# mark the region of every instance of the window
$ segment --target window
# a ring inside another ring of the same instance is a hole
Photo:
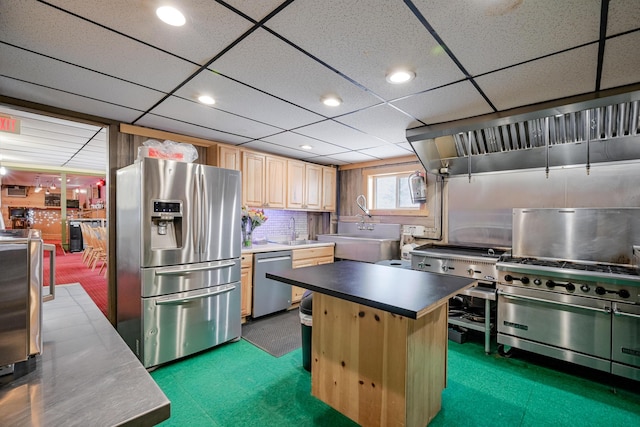
[[[416,165],[401,165],[388,167],[367,169],[363,170],[364,182],[364,187],[366,190],[368,208],[372,214],[383,215],[428,215],[428,211],[426,208],[426,203],[412,203],[409,185],[409,176],[417,170]]]

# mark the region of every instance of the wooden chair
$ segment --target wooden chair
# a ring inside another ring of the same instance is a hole
[[[89,260],[91,256],[91,252],[93,251],[93,247],[92,243],[93,243],[91,234],[88,229],[89,228],[85,223],[81,222],[80,224],[82,237],[83,238],[84,246],[82,257],[82,262],[89,266]]]

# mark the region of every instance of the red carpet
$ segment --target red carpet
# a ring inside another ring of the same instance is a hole
[[[107,282],[103,275],[99,273],[100,263],[93,271],[82,262],[82,253],[80,252],[63,254],[59,244],[56,244],[55,275],[55,284],[59,285],[76,283],[80,283],[83,288],[107,318]],[[44,269],[44,282],[45,286],[49,286],[49,252],[45,250]]]

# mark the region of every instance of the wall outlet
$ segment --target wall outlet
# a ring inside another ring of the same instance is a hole
[[[418,237],[423,237],[425,232],[425,227],[423,226],[411,225],[403,225],[402,232],[403,235]]]

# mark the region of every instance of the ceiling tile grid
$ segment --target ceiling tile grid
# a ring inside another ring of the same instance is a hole
[[[190,100],[186,100],[172,95],[153,110],[154,114],[190,123],[198,124],[214,130],[231,133],[255,139],[274,134],[280,132],[282,129],[255,121],[198,103]]]
[[[203,66],[216,53],[230,44],[253,26],[252,22],[211,0],[194,0],[180,2],[179,6],[186,19],[186,24],[181,27],[168,26],[155,17],[155,9],[166,2],[148,0],[135,2],[137,7],[131,7],[131,0],[89,1],[83,0],[55,0],[50,3],[109,28]],[[115,9],[124,13],[112,13]]]
[[[189,100],[196,100],[199,95],[208,94],[214,98],[216,102],[211,108],[239,115],[249,119],[274,125],[283,129],[290,129],[323,120],[323,117],[310,111],[305,110],[294,105],[222,76],[208,70],[197,75],[174,94]]]
[[[320,59],[386,100],[393,99],[460,80],[465,77],[424,27],[407,7],[398,7],[398,3],[381,1],[372,2],[336,0],[297,0],[268,22],[266,26]],[[404,67],[416,72],[416,79],[409,85],[391,85],[386,82],[385,75],[397,67]]]
[[[415,4],[452,52],[472,76],[492,71],[580,45],[597,41],[599,36],[600,0],[540,0],[532,1],[512,0],[490,1],[413,0]]]
[[[637,0],[610,0],[606,22],[601,22],[602,0],[501,0],[483,1],[419,0],[366,2],[359,0],[294,1],[270,0],[183,0],[178,4],[188,20],[184,27],[169,27],[156,18],[154,10],[161,0],[90,2],[80,0],[14,0],[0,14],[0,95],[54,107],[264,151],[323,164],[343,164],[395,157],[411,150],[406,141],[406,130],[419,126],[447,122],[580,94],[640,83],[640,8]],[[400,64],[416,72],[415,79],[403,85],[390,85],[384,75]],[[337,107],[326,107],[319,100],[328,93],[338,95],[344,103]],[[213,107],[195,102],[198,95],[207,92],[217,100]],[[601,26],[606,30],[603,56],[597,55]],[[97,140],[84,148],[91,157]],[[82,151],[67,163],[82,162]],[[255,23],[273,14],[260,29]],[[313,146],[311,150],[301,150],[303,143]]]
[[[599,48],[595,43],[584,47],[523,64],[479,77],[475,79],[478,84],[499,110],[505,110],[524,105],[534,104],[551,99],[558,99],[578,94],[587,93],[595,86],[596,74],[596,60]],[[551,78],[559,75],[563,78]]]
[[[0,44],[0,75],[28,81],[42,81],[42,74],[45,69],[48,77],[43,83],[49,87],[95,99],[144,111],[150,105],[158,101],[164,94],[160,92],[98,73],[93,71],[49,58],[45,56],[9,46]]]
[[[213,129],[204,125],[196,124],[154,114],[146,114],[140,121],[136,122],[137,125],[154,129],[160,129],[169,132],[191,136],[216,141],[223,141],[228,144],[235,145],[250,141],[252,138],[247,137]]]
[[[14,2],[15,7],[5,8],[0,16],[0,40],[43,54],[132,82],[166,92],[174,89],[176,85],[198,69],[195,65],[167,54],[144,44],[34,0]],[[111,11],[118,17],[121,13],[117,8]],[[47,76],[42,74],[39,81],[45,81]]]
[[[239,43],[230,51],[214,62],[209,68],[232,77],[253,87],[259,87],[264,91],[294,104],[324,116],[337,115],[381,103],[379,99],[348,81],[328,68],[263,29],[258,29]],[[328,107],[319,102],[322,96],[334,94],[342,98],[344,102],[341,106],[334,108]]]

